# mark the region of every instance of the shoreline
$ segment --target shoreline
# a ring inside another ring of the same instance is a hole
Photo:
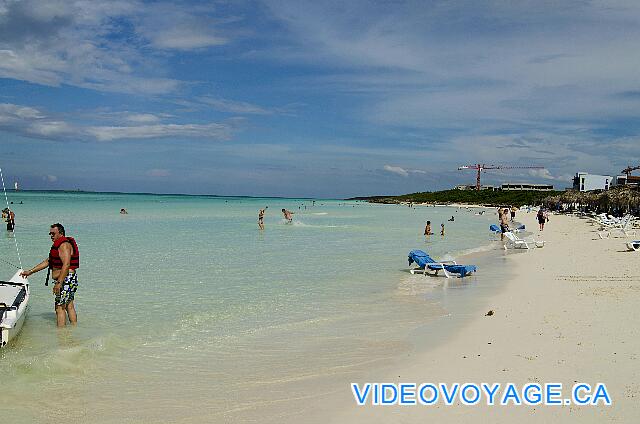
[[[493,276],[503,265],[505,255],[500,242],[491,237],[488,222],[481,225],[486,225],[487,237],[486,243],[476,247],[445,253],[446,258],[454,258],[458,263],[478,265],[480,272],[464,278],[452,278],[448,279],[441,274],[437,277],[409,274],[407,266],[397,280],[396,285],[407,284],[406,278],[414,279],[403,290],[416,290],[410,303],[434,304],[446,313],[409,328],[403,326],[396,329],[397,334],[402,334],[400,342],[409,346],[405,351],[386,358],[384,362],[373,363],[370,370],[354,374],[350,381],[356,382],[363,381],[397,381],[393,377],[397,371],[405,369],[407,357],[422,357],[438,347],[447,343],[449,339],[474,320],[476,315],[486,312],[484,304],[489,304],[492,298],[503,291],[506,281],[515,276],[512,272],[500,274],[503,278],[494,281]],[[351,410],[354,402],[347,380],[340,384],[331,384],[332,389],[324,395],[305,403],[304,419],[308,423],[343,422],[351,422],[352,418],[343,418],[342,412]],[[333,409],[341,413],[335,415],[327,414],[326,404],[333,404]],[[299,422],[300,415],[291,414],[292,419],[283,422]],[[390,293],[389,301],[398,294]],[[276,422],[269,418],[263,422]],[[440,205],[451,209],[452,205]]]
[[[426,419],[435,419],[439,422],[459,422],[464,412],[464,421],[481,422],[586,422],[631,421],[640,414],[640,406],[632,399],[640,394],[637,352],[640,347],[637,322],[631,319],[640,300],[640,275],[637,257],[624,252],[624,238],[600,240],[586,220],[564,215],[553,215],[544,232],[546,247],[528,252],[505,251],[503,263],[512,274],[501,288],[479,302],[470,312],[476,315],[468,320],[461,319],[452,324],[453,332],[433,346],[411,352],[384,371],[374,370],[362,380],[355,382],[408,383],[513,383],[521,387],[530,382],[544,383],[559,382],[569,390],[575,382],[606,384],[613,402],[612,406],[473,406],[454,405],[416,406],[357,407],[347,387],[343,395],[349,398],[346,406],[336,414],[330,422],[364,423],[379,422],[422,422]],[[534,214],[521,213],[518,218],[530,228],[537,228]],[[484,316],[489,309],[495,312],[493,316]],[[416,337],[424,336],[424,332],[417,331]]]

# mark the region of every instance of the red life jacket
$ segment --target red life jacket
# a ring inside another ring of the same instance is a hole
[[[49,258],[49,268],[60,269],[63,267],[63,263],[59,255],[58,249],[62,243],[69,242],[72,246],[72,254],[70,260],[70,265],[69,269],[75,269],[79,268],[79,252],[78,247],[74,238],[62,236],[55,241],[52,246],[50,251]]]

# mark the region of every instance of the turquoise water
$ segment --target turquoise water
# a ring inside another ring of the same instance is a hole
[[[5,416],[20,422],[202,422],[280,422],[291,416],[291,408],[302,398],[318,403],[346,387],[341,384],[412,349],[408,334],[418,326],[449,313],[436,298],[444,279],[408,275],[406,255],[410,249],[423,248],[437,257],[453,257],[488,244],[487,228],[494,215],[477,216],[467,209],[395,206],[328,200],[277,199],[79,193],[23,192],[9,194],[16,214],[16,230],[23,266],[28,269],[46,257],[50,245],[49,224],[60,221],[78,242],[81,252],[80,285],[76,299],[79,327],[56,330],[50,286],[44,288],[45,270],[31,277],[32,295],[30,313],[20,336],[11,348],[0,351],[0,373],[13,390],[3,393],[4,405],[11,405]],[[13,238],[2,234],[1,258],[17,263]],[[446,223],[446,237],[422,235],[426,219],[431,219],[434,232]],[[264,231],[257,230],[257,211],[268,204]],[[282,220],[281,207],[296,212],[291,226]],[[474,284],[475,277],[453,281],[461,288]],[[0,268],[8,279],[15,270],[3,261]],[[73,399],[73,408],[58,400],[61,393]],[[119,215],[120,208],[127,208],[129,215]],[[445,221],[454,214],[456,222]]]

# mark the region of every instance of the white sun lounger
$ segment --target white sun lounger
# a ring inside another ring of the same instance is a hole
[[[597,233],[600,239],[608,238],[612,236],[626,237],[635,236],[637,231],[633,228],[634,218],[632,215],[626,215],[623,219],[619,224],[609,226],[605,226]]]
[[[518,248],[531,249],[536,247],[540,248],[544,247],[545,242],[541,240],[536,240],[532,237],[520,238],[511,232],[504,233],[507,240],[504,244],[504,249],[507,250],[509,246],[513,247],[514,249]]]

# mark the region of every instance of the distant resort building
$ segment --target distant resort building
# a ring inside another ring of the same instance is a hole
[[[554,189],[553,185],[549,184],[520,183],[503,183],[501,186],[501,190],[506,191],[521,191],[525,190],[532,191],[553,191]]]
[[[615,178],[612,185],[619,186],[634,186],[636,187],[640,186],[640,176],[628,175],[619,175],[615,177]]]
[[[476,190],[476,186],[474,185],[462,184],[464,185],[458,185],[454,187],[455,189],[460,190]],[[494,186],[490,185],[481,185],[480,189],[483,190],[489,190],[493,191],[498,190],[498,188]]]
[[[585,172],[578,172],[573,180],[573,189],[578,190],[582,192],[586,191],[599,190],[608,190],[611,186],[613,181],[613,177],[605,175],[599,175],[589,174]]]

